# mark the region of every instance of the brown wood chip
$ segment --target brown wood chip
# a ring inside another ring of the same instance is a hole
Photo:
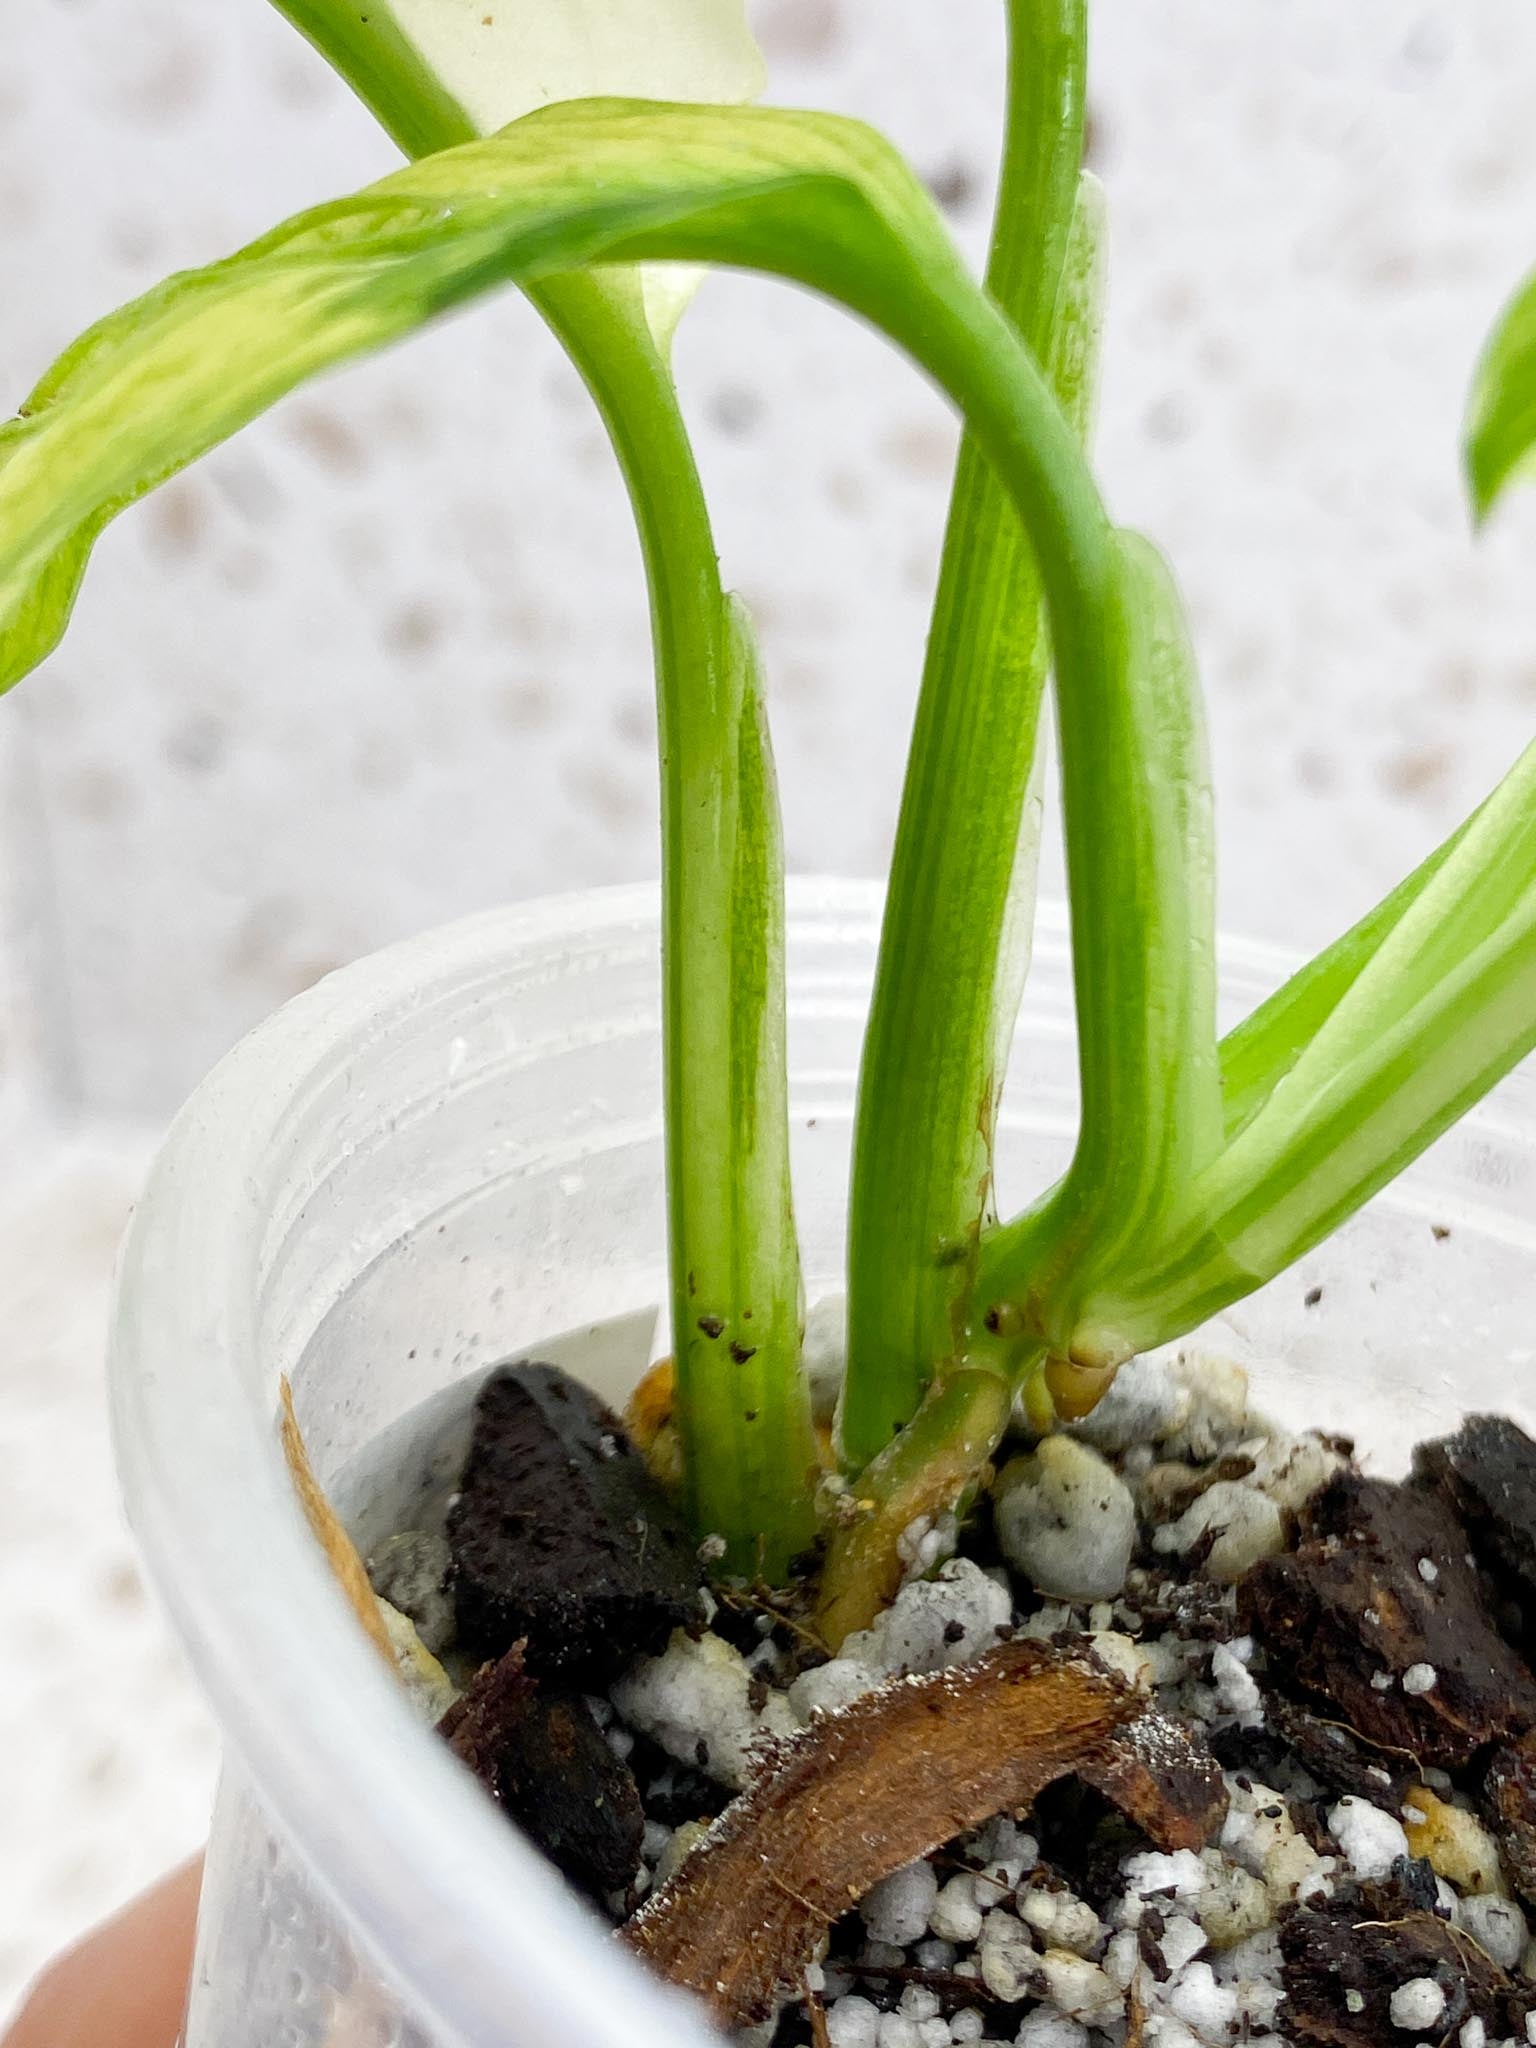
[[[285,1375],[280,1382],[282,1445],[290,1477],[310,1527],[326,1555],[333,1575],[363,1627],[394,1672],[396,1666],[395,1654],[362,1560],[314,1475],[296,1415],[290,1383]]]
[[[721,2023],[743,2026],[770,2017],[780,1997],[800,1985],[826,1929],[882,1878],[1001,1811],[1025,1811],[1048,1783],[1073,1772],[1095,1785],[1165,1850],[1203,1846],[1224,1815],[1225,1794],[1218,1766],[1191,1738],[1087,1654],[1018,1640],[949,1670],[893,1682],[768,1751],[753,1783],[728,1807],[680,1869],[627,1924],[622,1936],[669,1980],[698,1992]]]

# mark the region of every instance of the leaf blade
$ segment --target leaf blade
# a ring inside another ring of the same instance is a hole
[[[1523,282],[1503,308],[1487,340],[1474,373],[1463,437],[1463,459],[1477,521],[1485,520],[1509,485],[1528,474],[1536,454],[1536,276],[1535,272]]]

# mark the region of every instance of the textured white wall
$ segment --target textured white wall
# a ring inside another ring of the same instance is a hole
[[[329,964],[465,908],[509,895],[649,872],[656,859],[649,683],[637,560],[610,458],[580,390],[527,310],[509,296],[296,398],[107,534],[65,647],[12,705],[30,793],[12,819],[44,969],[48,1062],[62,1088],[97,1106],[163,1112],[241,1029]],[[1536,143],[1527,117],[1536,17],[1510,6],[1108,0],[1099,11],[1093,154],[1111,190],[1113,283],[1100,447],[1113,504],[1172,548],[1189,592],[1213,701],[1228,923],[1285,939],[1316,940],[1393,878],[1470,801],[1524,738],[1536,699],[1536,631],[1524,568],[1533,514],[1522,505],[1474,547],[1457,485],[1456,425],[1477,338],[1531,255]],[[680,369],[715,496],[727,570],[756,606],[772,674],[791,858],[798,868],[877,870],[886,852],[952,438],[941,404],[876,340],[781,286],[728,277],[710,286],[685,327]],[[87,317],[175,265],[220,253],[282,212],[388,167],[391,152],[307,50],[255,0],[204,11],[179,0],[37,3],[0,89],[0,207],[7,271],[0,382],[9,397]],[[779,94],[862,111],[892,130],[943,192],[971,249],[984,234],[1001,44],[997,0],[761,0]]]
[[[107,534],[64,649],[1,712],[0,1129],[46,1084],[78,1114],[163,1115],[238,1032],[333,962],[495,898],[651,872],[656,858],[649,677],[637,560],[610,460],[581,393],[526,310],[509,297],[297,398]],[[1171,548],[1189,594],[1212,699],[1227,924],[1291,942],[1321,941],[1384,888],[1470,805],[1536,726],[1535,503],[1518,502],[1474,545],[1457,480],[1457,425],[1477,340],[1536,250],[1536,14],[1509,1],[1099,0],[1092,146],[1111,198],[1113,278],[1099,450],[1113,506]],[[688,318],[679,357],[731,576],[756,608],[768,659],[793,863],[873,872],[885,859],[953,440],[942,406],[874,340],[779,286],[717,279]],[[98,1147],[64,1161],[0,1281],[13,1355],[0,1378],[0,1452],[71,1476],[26,1498],[0,1491],[7,1599],[36,1683],[0,1694],[0,1809],[23,1823],[5,1839],[0,2005],[41,1947],[135,1879],[194,1828],[208,1765],[152,1627],[111,1605],[124,1561],[102,1455],[95,1364],[106,1248],[129,1174]],[[291,209],[387,169],[390,149],[261,0],[28,0],[10,24],[0,82],[0,405],[89,318],[175,265],[215,256]],[[984,239],[1001,54],[998,0],[758,0],[778,96],[862,112],[893,131],[942,194],[968,249]]]

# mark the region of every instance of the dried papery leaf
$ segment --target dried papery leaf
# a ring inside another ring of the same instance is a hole
[[[1193,1740],[1087,1655],[1020,1640],[942,1672],[895,1681],[767,1751],[757,1777],[624,1930],[624,1938],[669,1980],[699,1993],[724,2025],[746,2025],[768,2018],[780,1997],[800,1984],[828,1927],[885,1876],[1001,1811],[1026,1810],[1045,1786],[1070,1773],[1080,1774],[1119,1806],[1164,1850],[1201,1847],[1222,1817],[1226,1801],[1220,1771]]]
[[[296,1415],[290,1383],[285,1375],[280,1382],[282,1444],[288,1470],[310,1528],[324,1551],[337,1582],[364,1629],[393,1670],[397,1666],[394,1648],[359,1553],[326,1497],[313,1472]]]

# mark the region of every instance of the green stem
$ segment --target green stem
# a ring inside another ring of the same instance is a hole
[[[546,281],[533,296],[595,395],[625,474],[641,539],[651,600],[662,784],[665,1131],[677,1412],[693,1526],[726,1539],[726,1568],[777,1580],[812,1537],[815,1447],[799,1356],[800,1279],[789,1183],[784,1013],[782,852],[757,661],[744,612],[723,599],[708,510],[666,362],[642,337],[608,277],[577,273]]]
[[[840,1420],[843,1455],[860,1467],[913,1415],[934,1366],[960,1347],[978,1233],[990,1203],[992,1127],[1029,925],[1033,848],[1020,849],[1048,658],[1038,573],[1011,502],[970,433],[959,455],[895,844],[858,1099],[849,1213],[849,1367]],[[1084,102],[1086,0],[1011,0],[1008,117],[986,285],[1041,362],[1050,359],[1079,179]],[[1057,359],[1057,395],[1070,405],[1085,382],[1080,362]]]
[[[619,458],[639,531],[650,599],[661,763],[663,1038],[670,1290],[677,1373],[677,1410],[693,1526],[726,1539],[725,1567],[778,1580],[812,1537],[816,1450],[800,1361],[800,1268],[789,1186],[782,865],[777,800],[756,654],[745,614],[725,600],[708,509],[665,353],[647,325],[637,276],[623,270],[565,273],[526,289],[591,390]],[[370,22],[335,0],[277,0],[277,4],[355,90],[406,154],[419,157],[473,138],[476,127],[383,12]]]
[[[829,1648],[837,1650],[850,1633],[867,1626],[896,1593],[902,1577],[898,1541],[914,1521],[951,1510],[978,1481],[1006,1428],[1012,1405],[1012,1379],[981,1366],[963,1368],[929,1386],[915,1416],[856,1480],[849,1502],[849,1520],[833,1532],[823,1575],[818,1627]]]
[[[426,65],[386,8],[367,8],[341,0],[271,0],[273,4],[324,57],[407,157],[418,158],[475,138],[479,132],[469,115]]]

